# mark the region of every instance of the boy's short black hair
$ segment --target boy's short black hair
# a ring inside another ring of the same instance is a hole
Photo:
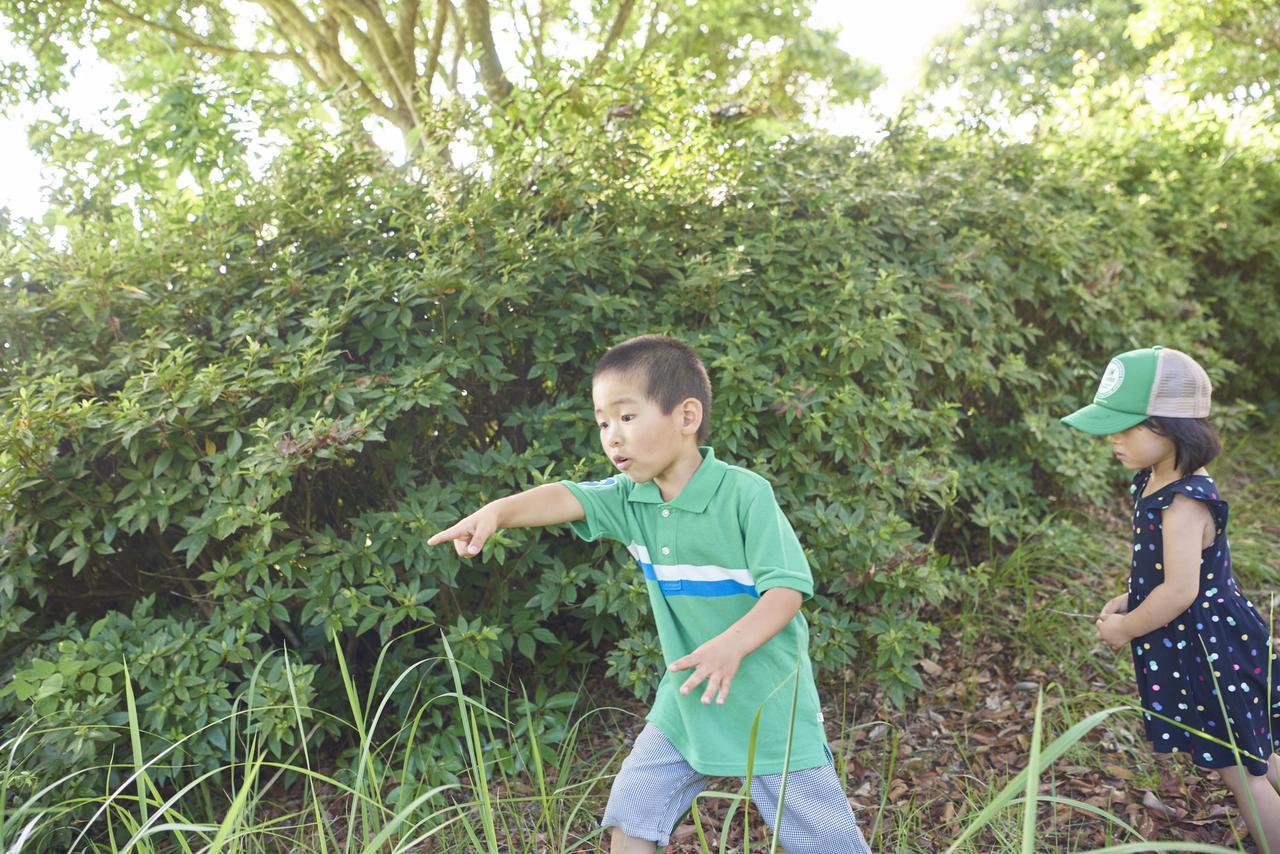
[[[628,339],[607,351],[597,364],[593,373],[593,380],[604,373],[613,372],[643,376],[646,395],[667,415],[685,399],[694,398],[702,404],[703,417],[696,436],[698,443],[704,442],[709,434],[712,402],[712,388],[707,369],[695,350],[683,342],[665,335],[649,334]]]
[[[1159,416],[1149,416],[1142,426],[1173,441],[1175,449],[1175,466],[1184,477],[1190,475],[1210,462],[1221,452],[1221,445],[1215,430],[1207,420],[1202,418],[1186,418]]]

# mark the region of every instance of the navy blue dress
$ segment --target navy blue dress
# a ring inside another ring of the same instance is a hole
[[[1215,541],[1202,552],[1198,596],[1189,608],[1166,625],[1132,641],[1134,667],[1144,713],[1146,735],[1158,752],[1188,752],[1199,767],[1219,768],[1237,765],[1231,748],[1217,744],[1150,713],[1154,712],[1239,747],[1241,763],[1255,776],[1264,774],[1280,733],[1280,665],[1271,649],[1268,625],[1238,587],[1232,575],[1227,535],[1228,505],[1209,476],[1191,474],[1142,497],[1151,473],[1146,469],[1135,476],[1131,489],[1134,501],[1132,566],[1128,586],[1128,608],[1132,612],[1163,579],[1162,512],[1178,493],[1205,503],[1215,521]]]

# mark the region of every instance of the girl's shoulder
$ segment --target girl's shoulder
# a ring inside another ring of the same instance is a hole
[[[1153,504],[1160,509],[1167,508],[1172,502],[1175,495],[1182,494],[1190,498],[1212,504],[1225,504],[1217,485],[1207,471],[1202,468],[1196,472],[1168,483],[1147,494],[1144,493],[1151,476],[1151,470],[1147,469],[1138,473],[1132,481],[1131,492],[1136,504]]]

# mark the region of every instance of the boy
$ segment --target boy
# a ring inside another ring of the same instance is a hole
[[[668,843],[669,834],[710,776],[746,776],[749,732],[758,709],[762,709],[753,767],[752,797],[771,828],[775,820],[790,729],[793,693],[798,695],[779,842],[789,854],[857,854],[868,851],[831,762],[807,652],[808,626],[799,612],[803,598],[812,594],[812,576],[799,543],[765,478],[715,459],[711,447],[698,447],[708,436],[712,389],[705,367],[693,349],[671,337],[647,335],[625,341],[606,353],[594,370],[592,393],[603,449],[620,473],[599,482],[545,484],[492,502],[428,541],[433,545],[450,539],[460,557],[474,557],[496,529],[569,523],[576,534],[589,542],[605,537],[623,542],[644,573],[667,668],[644,727],[613,785],[601,826],[612,829],[611,854],[647,854]]]

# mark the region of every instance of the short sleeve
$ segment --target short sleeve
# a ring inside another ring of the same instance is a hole
[[[761,594],[774,587],[782,587],[799,591],[807,598],[813,595],[812,574],[801,546],[789,521],[778,505],[771,487],[765,486],[752,497],[742,519],[747,567],[752,575],[757,592]]]
[[[1162,510],[1171,506],[1175,496],[1181,494],[1188,498],[1202,502],[1208,507],[1219,533],[1226,527],[1228,519],[1228,504],[1218,493],[1216,484],[1206,478],[1195,477],[1177,483],[1171,488],[1167,487],[1157,499],[1157,507]]]
[[[561,481],[578,500],[584,512],[584,518],[570,523],[570,527],[577,536],[587,541],[606,539],[623,541],[627,539],[627,527],[625,511],[627,500],[634,483],[627,476],[613,476],[603,480],[578,483],[566,480]]]

